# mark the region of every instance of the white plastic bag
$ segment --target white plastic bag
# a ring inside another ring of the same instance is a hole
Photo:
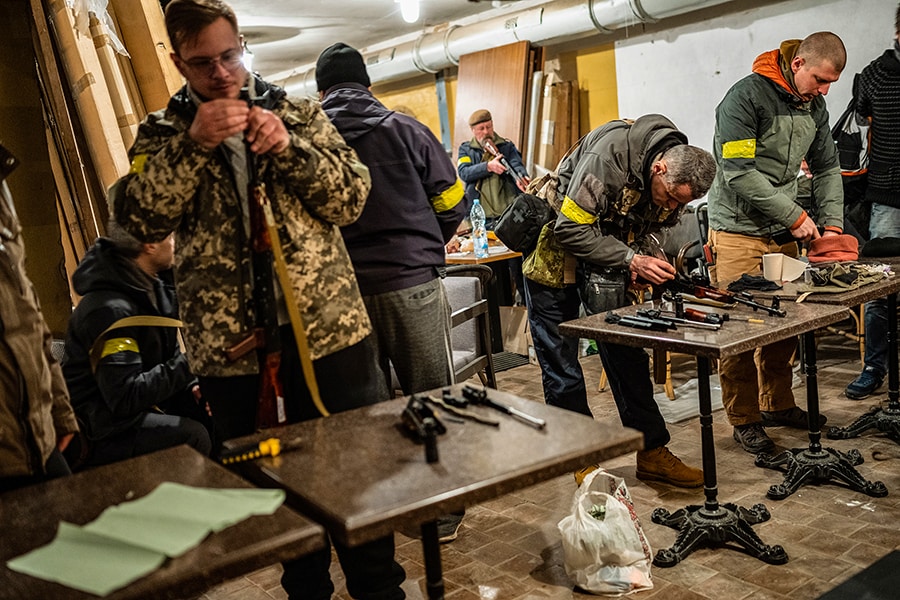
[[[579,588],[589,592],[619,596],[653,588],[650,571],[651,550],[642,530],[624,480],[600,468],[587,475],[573,497],[571,514],[557,523],[562,539],[566,572]]]

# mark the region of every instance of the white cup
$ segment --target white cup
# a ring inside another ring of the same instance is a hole
[[[780,253],[770,253],[762,255],[762,269],[764,278],[771,281],[782,281],[782,274],[784,255]]]

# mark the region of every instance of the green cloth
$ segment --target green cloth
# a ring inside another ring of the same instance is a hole
[[[211,532],[218,532],[253,515],[272,514],[285,500],[284,490],[198,488],[165,482],[142,498],[107,508],[96,520],[82,527],[61,521],[56,538],[51,543],[7,562],[7,566],[12,570],[102,596],[122,587],[155,570],[169,557],[177,557],[199,544]]]
[[[840,293],[879,281],[887,277],[883,266],[861,263],[845,262],[847,263],[836,262],[817,266],[812,266],[808,268],[810,283],[797,283],[797,292],[836,293]]]

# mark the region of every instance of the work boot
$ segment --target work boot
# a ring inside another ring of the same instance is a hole
[[[760,411],[763,427],[780,426],[786,426],[801,429],[808,429],[808,413],[797,406],[793,407],[779,411],[774,411],[770,412],[764,411]],[[826,416],[820,413],[819,416],[819,430],[823,427],[827,420]]]
[[[437,525],[438,541],[442,544],[452,542],[457,538],[459,529],[466,511],[464,511],[457,513],[451,513],[438,517],[436,521]]]
[[[753,423],[749,424],[734,426],[733,437],[742,447],[746,451],[752,454],[769,453],[775,449],[775,444],[767,435],[761,423]]]
[[[573,474],[577,486],[580,486],[588,474],[600,468],[599,464],[593,464],[588,466],[574,472]]]
[[[877,370],[871,367],[866,366],[859,376],[845,388],[845,397],[854,400],[861,400],[866,398],[875,392],[882,386],[884,378],[883,374],[879,374]]]
[[[636,474],[637,478],[647,481],[658,481],[678,487],[693,488],[702,486],[704,482],[702,470],[687,466],[670,451],[666,446],[653,449],[638,451]]]

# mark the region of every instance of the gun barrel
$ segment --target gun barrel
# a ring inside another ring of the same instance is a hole
[[[786,317],[787,313],[783,309],[779,309],[761,304],[738,296],[734,296],[735,301],[744,305],[752,308],[755,310],[762,310],[773,316]]]
[[[512,168],[512,167],[493,142],[489,139],[482,140],[482,145],[484,149],[494,156],[499,158],[501,164],[514,179],[516,183],[525,186],[524,177]]]

